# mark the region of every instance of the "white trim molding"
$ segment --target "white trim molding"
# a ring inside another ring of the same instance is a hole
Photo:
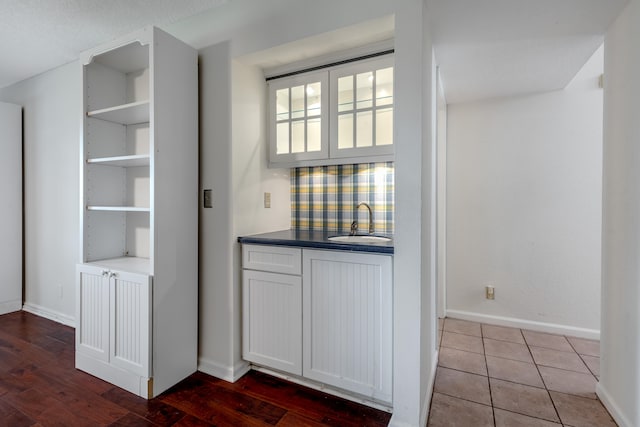
[[[501,326],[511,327],[549,333],[565,335],[576,337],[596,340],[600,340],[600,330],[581,328],[572,326],[541,322],[515,318],[498,316],[448,309],[445,316],[453,318]]]
[[[22,310],[41,317],[57,322],[70,327],[75,328],[75,318],[71,316],[65,314],[42,306],[35,304],[30,303],[26,303],[22,306]]]
[[[244,361],[239,361],[232,367],[218,363],[209,359],[199,358],[198,361],[198,370],[202,372],[220,379],[233,383],[235,382],[247,373],[251,368],[248,362]]]
[[[596,386],[596,393],[598,397],[609,412],[612,417],[619,427],[632,427],[632,423],[628,419],[622,412],[611,396],[604,387],[601,382],[598,382]]]
[[[428,391],[424,401],[422,405],[420,416],[420,425],[426,426],[433,394],[434,390],[434,386],[435,380],[439,357],[439,352],[437,349],[433,354],[431,369],[429,380]]]

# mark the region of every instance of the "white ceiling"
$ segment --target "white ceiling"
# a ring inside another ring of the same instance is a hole
[[[602,43],[605,30],[629,0],[426,0],[436,54],[448,103],[455,103],[559,89],[565,87],[580,68]],[[204,47],[197,40],[207,40],[206,31],[234,28],[268,15],[281,13],[297,0],[0,0],[0,88],[75,60],[82,51],[150,24],[157,25],[199,48]],[[385,18],[314,37],[254,54],[253,61],[267,68],[280,66],[285,63],[386,39],[393,35],[393,18]]]
[[[628,0],[428,0],[435,50],[446,97],[448,103],[457,103],[489,98],[547,91],[564,88],[602,43],[606,29],[619,14]]]
[[[166,25],[228,2],[228,0],[19,0],[0,0],[0,74],[0,88],[75,60],[80,52],[148,25]]]

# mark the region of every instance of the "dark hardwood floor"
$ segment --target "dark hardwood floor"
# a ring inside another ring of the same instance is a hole
[[[17,312],[0,316],[0,426],[141,426],[306,426],[387,426],[390,414],[334,397],[260,373],[252,371],[234,384],[197,372],[157,398],[147,401],[74,368],[74,329],[56,323],[25,312]]]

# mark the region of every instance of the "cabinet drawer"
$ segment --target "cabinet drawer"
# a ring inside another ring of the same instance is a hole
[[[301,260],[302,252],[301,248],[297,248],[278,246],[254,245],[248,245],[246,244],[242,246],[243,254],[243,268],[248,269],[287,274],[300,275],[302,262]]]

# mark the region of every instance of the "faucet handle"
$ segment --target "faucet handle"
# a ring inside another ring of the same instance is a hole
[[[358,224],[357,220],[354,220],[351,224],[350,231],[350,235],[355,235],[356,233],[358,228]]]

